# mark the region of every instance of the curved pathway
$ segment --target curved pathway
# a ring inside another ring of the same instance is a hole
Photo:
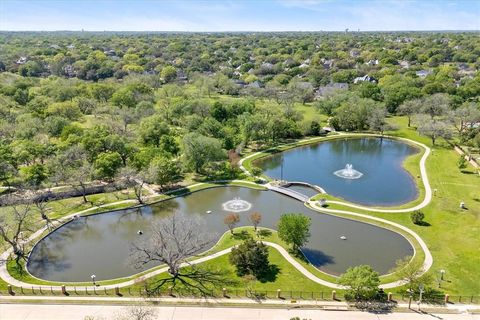
[[[424,273],[433,265],[433,258],[426,244],[419,235],[405,226],[380,218],[375,217],[368,215],[342,210],[323,208],[315,201],[308,200],[305,204],[315,210],[322,213],[343,214],[365,218],[391,225],[404,231],[413,236],[420,245],[425,254],[425,257],[422,269]],[[422,180],[425,187],[425,198],[420,204],[410,208],[400,209],[375,209],[334,201],[329,202],[345,205],[353,208],[381,212],[407,212],[420,209],[426,206],[431,200],[432,194],[426,171],[425,164],[427,158],[430,153],[430,149],[425,145],[418,142],[402,138],[399,140],[404,140],[418,145],[424,148],[425,152],[420,162],[420,168]],[[336,289],[344,289],[345,287],[319,278],[306,269],[292,257],[289,254],[284,248],[277,244],[269,242],[264,242],[265,244],[274,248],[279,251],[282,256],[300,272],[306,277],[319,284]],[[112,289],[116,287],[123,287],[130,286],[136,283],[141,279],[147,279],[167,271],[167,267],[163,267],[147,273],[138,278],[115,284],[96,287],[94,286],[77,286],[91,290],[96,289]],[[23,282],[14,278],[8,273],[5,262],[0,263],[0,277],[4,280],[12,285],[19,287],[31,287],[32,284]],[[183,266],[201,263],[221,256],[229,253],[233,247],[231,247],[210,255],[183,264]],[[392,288],[403,285],[404,281],[401,280],[380,285],[380,287],[385,289]],[[246,174],[251,175],[243,166],[243,161],[258,154],[258,152],[241,159],[239,163],[240,167]],[[93,207],[67,216],[62,219],[63,222],[76,215],[90,211],[97,208]],[[27,241],[31,241],[40,236],[45,231],[44,227],[33,234]],[[34,287],[41,287],[46,289],[61,290],[60,286],[40,285]],[[0,260],[6,260],[13,250],[9,249],[0,256]],[[113,204],[133,202],[136,200],[125,200]],[[67,286],[66,290],[73,290],[75,286]],[[189,186],[189,188],[201,185],[204,183],[200,183]],[[315,138],[304,141],[314,140],[318,140],[318,138]],[[243,183],[247,182],[239,180]]]
[[[424,144],[410,139],[394,137],[384,136],[385,137],[399,140],[414,144],[423,148],[425,151],[419,163],[420,169],[421,177],[425,190],[425,195],[423,201],[419,204],[412,207],[397,209],[387,209],[372,208],[339,201],[327,201],[327,203],[337,204],[357,209],[375,212],[390,213],[403,213],[421,209],[428,205],[431,201],[432,197],[432,192],[425,165],[427,159],[431,152],[430,148]],[[342,214],[364,218],[380,222],[391,225],[404,231],[411,235],[418,242],[425,254],[425,258],[422,267],[423,273],[427,272],[431,267],[433,263],[433,258],[429,250],[427,245],[419,235],[410,229],[402,225],[385,219],[374,217],[370,215],[343,210],[325,208],[319,205],[317,201],[308,201],[306,203],[309,207],[321,213]],[[381,285],[380,287],[385,289],[400,286],[404,284],[404,281],[397,281]],[[251,175],[243,165],[244,160],[251,158],[261,153],[262,152],[257,152],[240,160],[239,164],[241,169],[248,174]],[[340,133],[341,137],[350,136],[377,136],[379,135],[367,134],[348,134]],[[317,138],[313,138],[312,142],[319,139]]]

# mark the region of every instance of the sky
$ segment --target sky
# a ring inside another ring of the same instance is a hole
[[[212,0],[208,1],[182,0],[175,1],[163,0],[119,0],[113,1],[95,0],[0,0],[0,30],[24,30],[47,31],[62,30],[109,31],[293,31],[342,31],[346,29],[367,31],[424,30],[480,30],[480,0],[331,0]]]

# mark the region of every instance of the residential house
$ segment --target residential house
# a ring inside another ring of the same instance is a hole
[[[366,75],[362,77],[358,77],[354,79],[354,84],[358,84],[358,83],[367,81],[368,82],[376,83],[377,81],[376,79],[368,75]]]
[[[343,91],[348,90],[348,86],[349,87],[347,83],[330,83],[325,86],[322,86],[317,89],[314,94],[314,98],[317,100],[322,98],[334,92],[339,91]]]
[[[418,70],[420,71],[416,71],[416,75],[421,78],[424,78],[432,73],[432,70]]]
[[[377,65],[379,64],[379,60],[377,59],[374,60],[372,59],[370,60],[364,64],[371,66]]]
[[[23,56],[21,56],[16,62],[16,64],[25,64],[27,61],[27,57]]]

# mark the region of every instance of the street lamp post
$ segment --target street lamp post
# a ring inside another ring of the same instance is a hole
[[[97,275],[92,274],[91,277],[94,287],[96,284],[95,280],[96,276]]]
[[[424,290],[424,286],[425,285],[421,284],[419,286],[419,294],[418,307],[418,311],[420,311],[420,307],[422,300],[422,298]]]
[[[442,269],[440,271],[441,276],[441,280],[444,280],[444,276],[446,272],[446,270]]]

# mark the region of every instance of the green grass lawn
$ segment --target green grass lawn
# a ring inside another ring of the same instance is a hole
[[[407,138],[421,142],[431,147],[433,151],[426,163],[429,180],[432,188],[437,190],[431,203],[422,210],[425,214],[425,220],[430,226],[416,226],[410,220],[409,213],[381,213],[343,208],[350,211],[355,211],[386,219],[407,226],[419,234],[427,244],[434,258],[434,263],[429,273],[437,277],[441,268],[446,270],[445,280],[442,284],[441,290],[453,295],[480,295],[480,177],[470,166],[462,172],[456,167],[459,156],[445,141],[440,141],[433,148],[429,139],[418,135],[416,131],[406,126],[406,117],[393,117],[388,120],[399,126],[399,130],[388,132],[389,135]],[[332,291],[315,283],[300,275],[275,249],[270,249],[272,263],[278,266],[279,271],[273,281],[259,282],[248,282],[248,286],[254,290],[277,290],[328,291]],[[204,263],[209,267],[221,267],[237,284],[234,288],[245,288],[247,282],[236,275],[226,255]],[[60,216],[76,211],[84,207],[73,199],[68,199],[61,203],[53,205],[54,212]],[[406,159],[404,166],[415,177],[419,174],[418,164],[421,154]],[[237,243],[239,239],[234,239],[226,235],[211,252],[217,251]],[[217,184],[206,184],[171,194],[178,195],[208,187],[213,187]],[[117,201],[118,195],[99,195],[97,201],[102,202]],[[311,272],[333,282],[334,278],[322,274],[312,266],[302,262]],[[267,240],[281,243],[274,232]],[[460,201],[465,202],[468,210],[458,208]],[[296,142],[293,146],[300,146],[303,142]],[[289,147],[278,147],[278,152]],[[251,161],[246,161],[245,166],[251,165]],[[0,288],[5,287],[4,283],[0,282]],[[384,281],[394,279],[386,277]]]

